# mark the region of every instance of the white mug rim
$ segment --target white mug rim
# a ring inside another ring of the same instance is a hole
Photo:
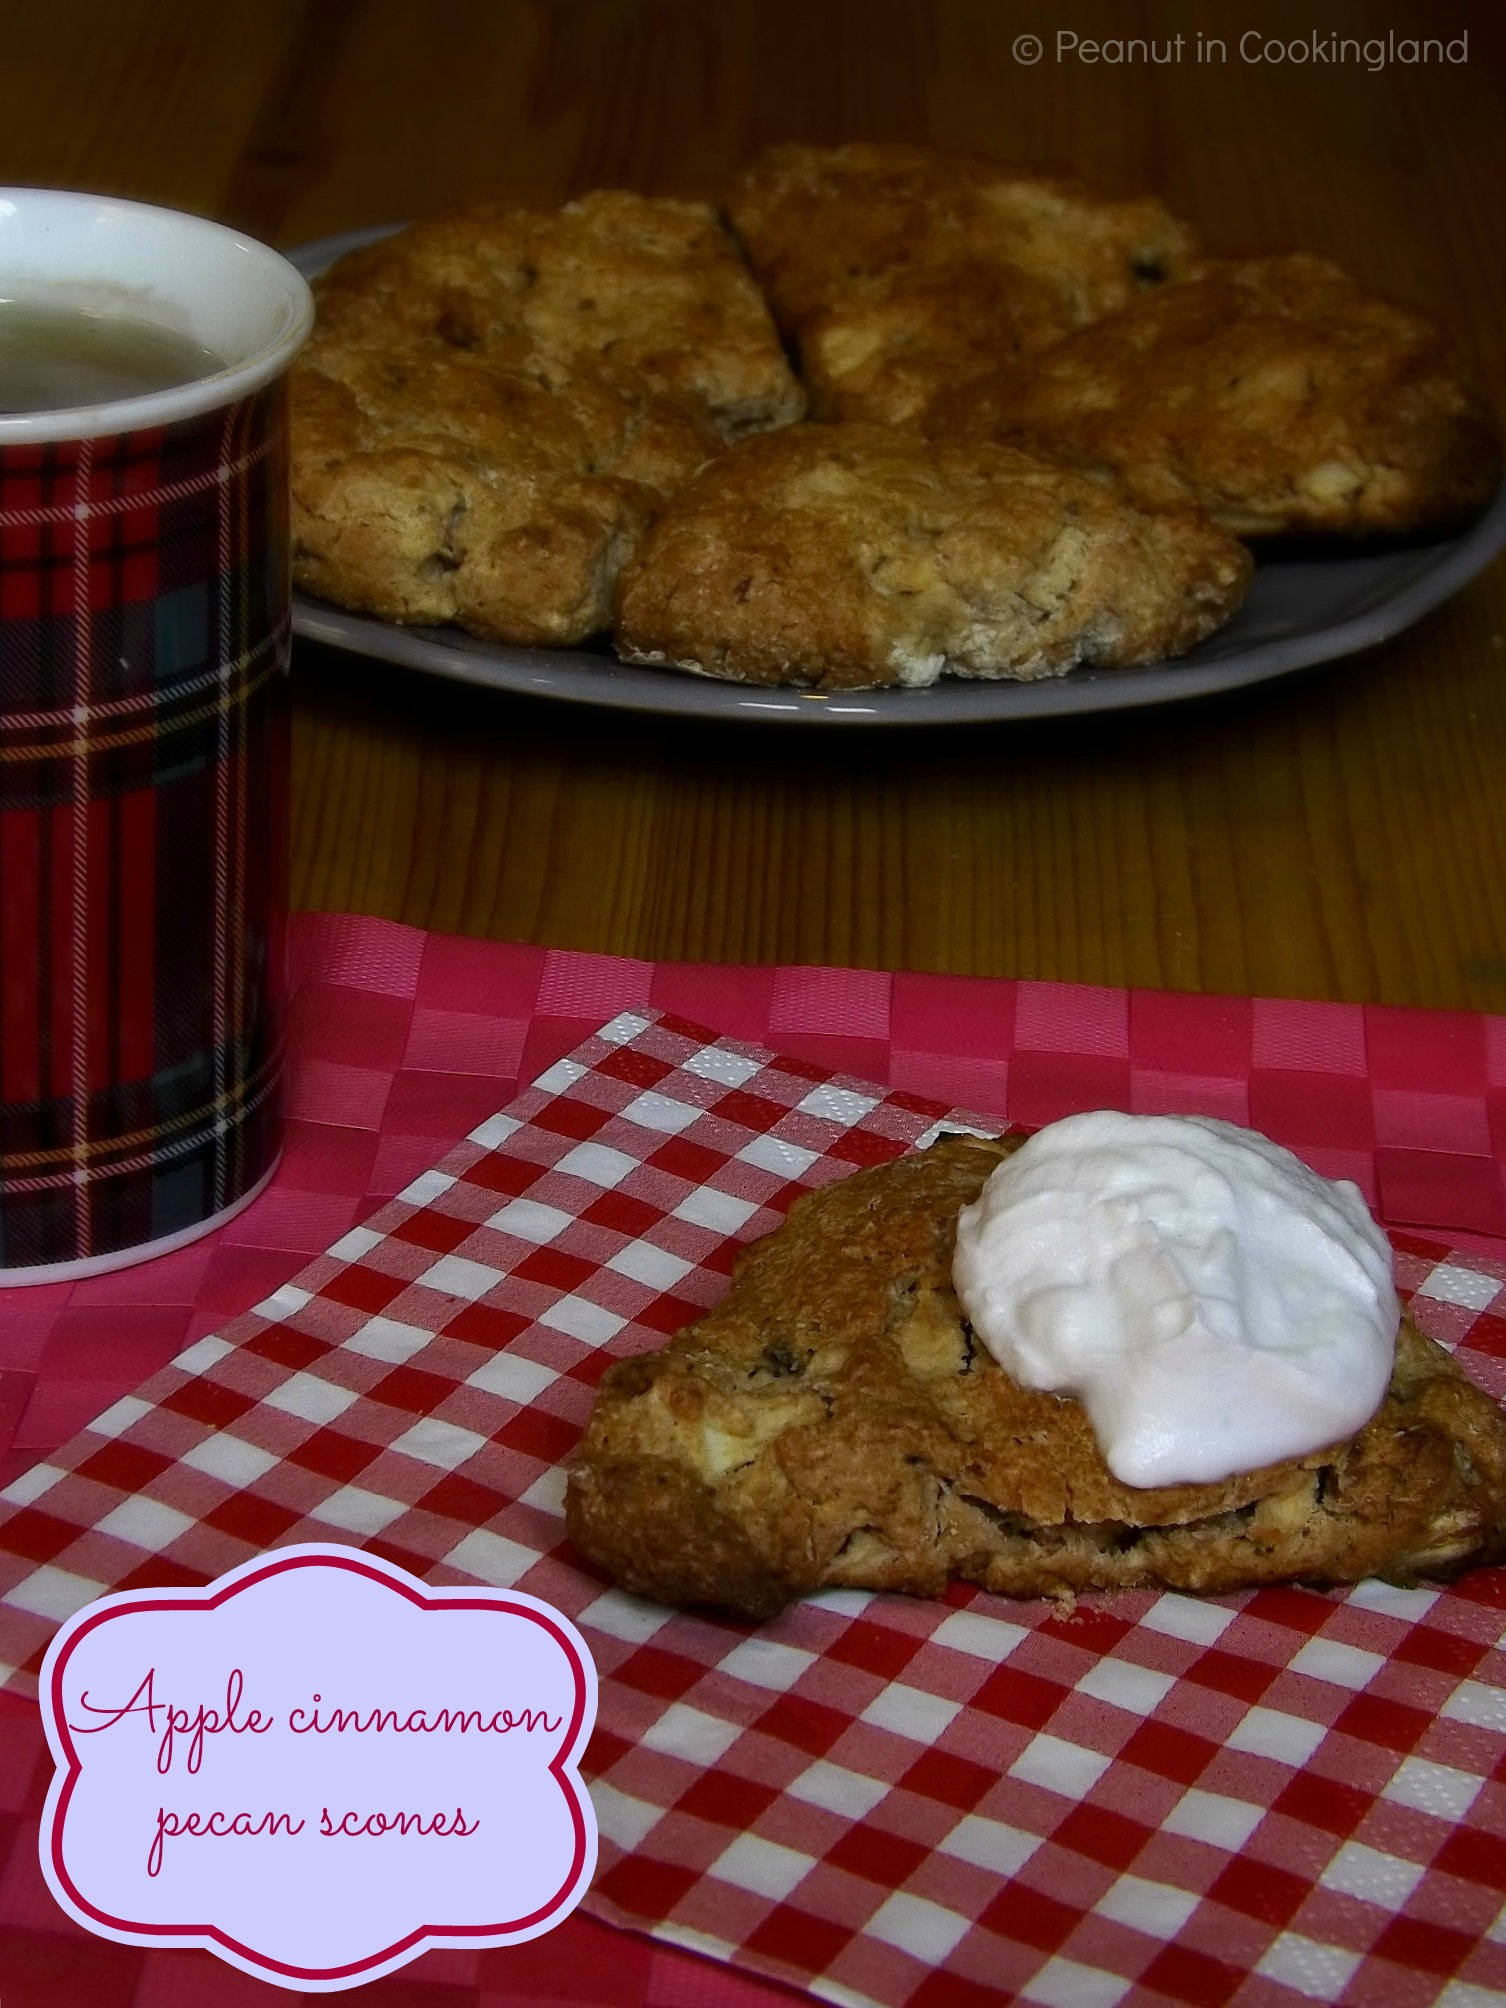
[[[87,191],[0,185],[0,219],[26,204],[54,210],[61,216],[76,208],[79,217],[117,211],[139,218],[151,218],[224,251],[231,248],[249,259],[284,296],[285,310],[279,331],[250,355],[210,375],[168,389],[98,404],[31,413],[0,414],[0,448],[105,438],[152,429],[228,408],[281,376],[310,335],[315,305],[306,280],[285,257],[260,241],[220,223],[182,211]]]

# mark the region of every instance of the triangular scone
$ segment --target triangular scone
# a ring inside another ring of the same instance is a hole
[[[785,1225],[741,1254],[726,1301],[659,1351],[611,1368],[570,1472],[566,1514],[574,1545],[629,1590],[673,1604],[707,1604],[759,1618],[820,1587],[847,1586],[935,1596],[955,1577],[1010,1595],[1068,1597],[1079,1591],[1153,1586],[1215,1593],[1286,1580],[1320,1584],[1447,1575],[1506,1556],[1506,1425],[1494,1403],[1404,1318],[1390,1390],[1376,1416],[1350,1442],[1214,1484],[1136,1491],[1108,1472],[1085,1412],[1076,1399],[1022,1390],[971,1335],[949,1281],[957,1214],[1015,1142],[950,1137],[928,1150],[852,1176],[797,1201]]]
[[[486,640],[569,646],[608,625],[615,576],[667,499],[730,439],[798,419],[805,405],[764,304],[731,239],[707,205],[602,190],[548,213],[494,203],[418,225],[346,256],[317,283],[318,325],[292,376],[291,483],[294,579],[302,587],[336,603],[396,622],[453,623]]]
[[[909,144],[859,143],[827,148],[788,142],[765,149],[738,178],[728,205],[733,222],[783,333],[797,347],[815,418],[916,423],[939,392],[1005,365],[1020,366],[1044,346],[1130,301],[1140,290],[1180,273],[1197,251],[1194,233],[1154,198],[1105,201],[1072,177]]]
[[[1205,261],[1184,282],[1161,286],[1054,345],[1027,373],[1005,368],[939,398],[927,419],[938,439],[997,440],[1098,477],[1143,509],[1198,509],[1242,536],[1403,533],[1450,526],[1484,506],[1502,478],[1500,421],[1467,378],[1441,326],[1421,311],[1364,291],[1342,268],[1322,257],[1291,255]]]
[[[1160,661],[1187,650],[1233,617],[1250,583],[1251,559],[1234,537],[1194,514],[1145,514],[1085,476],[988,443],[932,445],[913,430],[857,423],[796,425],[740,442],[713,460],[670,503],[619,580],[615,637],[624,660],[676,666],[733,681],[837,690],[930,685],[941,675],[1029,680],[1064,674],[1078,664],[1115,668]]]

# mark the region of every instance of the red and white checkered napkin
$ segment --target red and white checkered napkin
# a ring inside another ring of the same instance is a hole
[[[56,1622],[107,1588],[203,1581],[273,1544],[346,1536],[437,1582],[517,1583],[568,1613],[586,1632],[602,1676],[600,1717],[588,1764],[604,1844],[589,1907],[600,1915],[843,2000],[976,2008],[1014,1998],[1066,2008],[1133,2002],[1486,2003],[1506,1987],[1506,1662],[1500,1654],[1506,1574],[1484,1571],[1445,1593],[1363,1585],[1345,1598],[1284,1590],[1213,1602],[1150,1594],[1095,1601],[1072,1618],[959,1589],[940,1604],[830,1592],[757,1629],[669,1612],[624,1595],[578,1567],[562,1535],[562,1468],[608,1360],[656,1344],[722,1294],[735,1245],[772,1226],[795,1193],[909,1148],[938,1121],[939,1107],[715,1038],[672,1016],[632,1011],[616,1019],[225,1336],[205,1338],[0,1497],[0,1657],[28,1688]],[[1495,1392],[1506,1378],[1502,1277],[1487,1261],[1408,1242],[1397,1259],[1416,1312]]]

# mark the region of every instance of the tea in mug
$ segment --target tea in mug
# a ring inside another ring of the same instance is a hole
[[[224,359],[183,334],[140,320],[0,298],[0,416],[40,413],[99,405],[177,387],[214,374],[227,366]]]

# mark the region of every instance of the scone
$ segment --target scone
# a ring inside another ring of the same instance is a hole
[[[1398,533],[1447,526],[1483,507],[1502,477],[1501,431],[1493,413],[1464,377],[1441,328],[1427,315],[1363,291],[1340,267],[1321,257],[1293,254],[1259,259],[1206,261],[1185,282],[1161,287],[1054,345],[1026,374],[1004,369],[939,399],[928,421],[936,436],[1005,441],[1117,484],[1142,509],[1198,508],[1240,535]]]
[[[322,597],[399,622],[456,622],[484,639],[568,645],[607,625],[616,573],[663,502],[732,437],[798,418],[804,402],[753,280],[709,207],[615,192],[594,194],[548,215],[493,204],[421,225],[343,259],[318,285],[318,325],[293,374],[293,524],[295,580]]]
[[[1157,1587],[1215,1593],[1277,1582],[1344,1583],[1372,1575],[1407,1584],[1506,1556],[1506,1427],[1496,1406],[1404,1318],[1390,1388],[1376,1416],[1348,1442],[1217,1483],[1141,1491],[1110,1474],[1084,1411],[1075,1398],[1025,1390],[998,1366],[965,1324],[949,1279],[957,1216],[1013,1142],[954,1138],[798,1199],[782,1228],[741,1253],[727,1300],[661,1350],[611,1367],[569,1474],[566,1515],[574,1546],[629,1590],[673,1604],[712,1604],[755,1619],[821,1587],[842,1586],[936,1596],[956,1577],[1008,1595],[1066,1598],[1085,1590]]]
[[[913,146],[860,143],[831,149],[789,143],[769,148],[742,174],[731,195],[729,213],[784,333],[797,345],[815,417],[915,422],[938,392],[1027,355],[1125,303],[1142,287],[1179,273],[1197,251],[1194,234],[1155,199],[1104,202],[1074,179],[1001,167],[993,161]]]
[[[1028,680],[1061,674],[1080,663],[1116,666],[1156,661],[1183,651],[1231,617],[1247,590],[1251,560],[1235,538],[1195,516],[1145,515],[1085,477],[988,444],[929,445],[916,431],[875,426],[806,424],[744,441],[703,469],[664,512],[620,580],[616,636],[623,657],[751,683],[842,689],[932,684],[940,674]]]

